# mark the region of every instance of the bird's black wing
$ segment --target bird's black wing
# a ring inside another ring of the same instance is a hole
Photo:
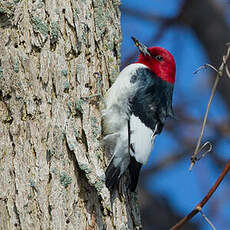
[[[152,129],[155,135],[161,133],[164,124],[167,117],[173,117],[172,102],[173,84],[167,82],[156,76],[148,69],[144,68],[141,68],[137,70],[136,74],[131,77],[131,83],[134,83],[138,85],[138,89],[134,97],[130,99],[130,105],[131,113],[138,117],[148,128]],[[142,164],[136,161],[135,157],[130,156],[130,163],[128,167],[130,176],[130,190],[135,191],[137,185],[139,174]],[[133,148],[132,150],[135,156],[135,151]]]
[[[164,125],[165,121],[167,117],[173,117],[172,102],[173,84],[165,81],[153,74],[149,69],[145,68],[139,68],[131,80],[131,82],[136,82],[139,86],[137,92],[130,102],[131,112],[141,120],[146,126],[150,128],[154,131],[157,123],[158,127],[157,133],[160,133]]]

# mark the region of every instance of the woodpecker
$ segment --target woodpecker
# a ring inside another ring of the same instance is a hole
[[[133,41],[140,51],[140,54],[137,62],[129,65],[123,69],[112,86],[108,91],[105,97],[105,107],[102,113],[104,136],[105,149],[109,152],[112,157],[105,173],[106,177],[106,186],[111,192],[116,188],[122,175],[128,170],[130,179],[130,183],[129,187],[131,191],[135,191],[137,186],[139,174],[142,165],[146,164],[153,148],[155,137],[160,134],[165,123],[167,117],[173,117],[172,100],[175,77],[176,67],[174,59],[171,53],[162,47],[154,47],[148,48],[139,42],[136,38],[132,37]]]

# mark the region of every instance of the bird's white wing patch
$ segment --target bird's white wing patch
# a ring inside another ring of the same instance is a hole
[[[131,155],[135,157],[136,161],[140,162],[138,163],[146,164],[150,155],[151,152],[154,144],[154,140],[156,136],[154,132],[149,128],[142,123],[139,118],[133,115],[132,114],[130,118],[131,136],[131,143],[135,152],[134,154],[131,150],[130,153]]]

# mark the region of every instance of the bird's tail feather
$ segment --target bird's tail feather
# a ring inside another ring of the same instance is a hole
[[[113,191],[116,186],[118,185],[119,181],[119,179],[121,171],[119,166],[115,167],[113,162],[114,158],[113,158],[110,163],[106,170],[105,174],[106,176],[106,184],[107,188],[111,191]]]
[[[134,157],[132,156],[130,156],[130,163],[128,167],[129,168],[130,182],[130,188],[131,192],[134,192],[137,186],[138,182],[138,181],[140,170],[142,166],[142,164],[136,161]]]

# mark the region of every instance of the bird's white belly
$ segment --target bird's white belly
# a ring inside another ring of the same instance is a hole
[[[139,163],[146,164],[147,162],[153,147],[154,141],[155,136],[153,136],[153,131],[142,123],[140,119],[134,115],[131,115],[130,119],[131,137],[131,141],[130,141],[134,149],[135,153],[134,154],[131,150],[130,152],[135,158]]]

